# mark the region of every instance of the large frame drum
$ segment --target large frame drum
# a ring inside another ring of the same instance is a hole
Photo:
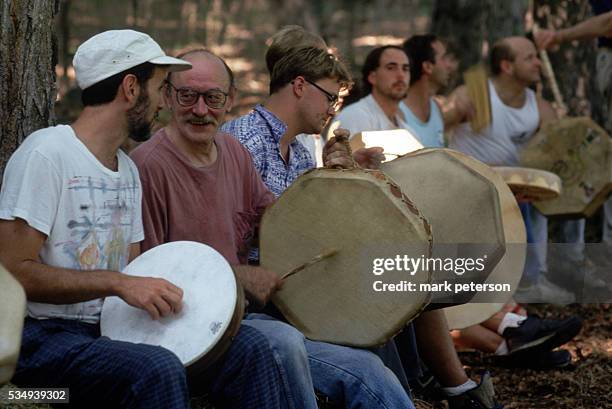
[[[484,268],[479,271],[458,274],[454,271],[438,272],[438,278],[434,274],[435,281],[471,281],[483,283],[501,259],[505,252],[504,231],[498,194],[494,184],[490,180],[456,158],[446,149],[429,148],[417,151],[383,164],[380,169],[392,178],[423,213],[432,226],[434,257],[445,259],[482,259]],[[465,303],[474,295],[469,293],[457,295],[441,293],[442,299],[434,296],[433,302]]]
[[[197,242],[180,241],[168,243],[152,248],[135,259],[123,270],[125,274],[143,277],[157,277],[166,279],[183,290],[183,307],[182,312],[153,321],[146,311],[132,307],[118,297],[107,297],[104,302],[101,317],[101,334],[115,340],[162,346],[175,353],[186,367],[189,377],[200,375],[228,349],[232,339],[238,331],[244,310],[244,297],[242,289],[235,279],[232,268],[220,254],[209,246]]]
[[[393,182],[380,171],[317,169],[305,173],[294,182],[264,214],[260,231],[261,265],[283,276],[287,272],[331,251],[333,255],[311,264],[300,272],[286,279],[282,288],[273,298],[274,303],[290,322],[310,339],[358,347],[369,347],[385,343],[423,310],[430,300],[429,292],[412,293],[401,291],[375,292],[372,284],[379,279],[399,280],[408,278],[416,283],[429,283],[432,275],[427,270],[410,277],[407,273],[395,271],[379,276],[373,274],[372,260],[395,257],[399,252],[416,257],[429,256],[431,252],[431,234],[428,222]]]
[[[500,175],[487,165],[469,156],[457,151],[447,150],[450,154],[494,183],[499,196],[506,248],[505,255],[487,279],[486,283],[508,283],[515,291],[522,276],[527,254],[525,225],[519,208],[514,195],[505,181]],[[485,294],[477,294],[470,303],[444,309],[450,329],[460,329],[483,322],[501,309],[506,301],[510,300],[512,293],[495,303],[485,303],[489,297]]]
[[[563,187],[560,198],[534,203],[540,212],[549,217],[570,218],[591,217],[603,203],[612,190],[612,142],[608,134],[590,118],[585,117],[566,118],[546,124],[539,133],[534,136],[521,153],[521,166],[546,170],[556,174],[561,178]]]
[[[26,306],[26,298],[24,290],[17,280],[0,264],[0,369],[0,386],[9,381],[13,375],[18,359],[21,344],[21,340]]]

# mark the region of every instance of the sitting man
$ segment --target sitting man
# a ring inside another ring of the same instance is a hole
[[[469,109],[462,109],[471,106],[466,87],[459,87],[450,98],[458,102],[453,105],[458,108],[448,116],[453,118],[449,125],[460,123],[452,133],[450,139],[450,147],[468,154],[485,163],[506,166],[518,166],[520,151],[544,122],[556,119],[556,115],[550,104],[537,96],[529,87],[540,80],[540,63],[534,44],[526,38],[518,37],[511,37],[500,40],[491,49],[490,60],[492,76],[488,81],[488,88],[491,101],[492,123],[477,134],[472,129],[467,121],[470,114]],[[535,247],[529,246],[531,250],[535,249],[535,262],[527,263],[523,279],[539,283],[546,281],[546,288],[553,289],[553,293],[545,301],[557,301],[564,291],[548,282],[541,273],[546,270],[547,219],[533,207],[523,205],[522,211],[527,209],[526,220],[529,235],[529,227],[533,222]],[[558,336],[549,338],[555,342],[544,343],[548,350],[556,347],[570,340],[580,331],[581,323],[577,316],[557,323],[545,320],[534,326],[541,325],[555,331]],[[562,351],[551,353],[537,349],[533,352],[539,357],[525,356],[535,364],[553,365],[557,362],[561,364],[569,362],[569,353]],[[497,325],[489,326],[492,341],[487,348],[491,349],[494,342],[503,349],[503,339],[494,333],[495,329],[502,335]],[[531,324],[536,322],[531,318]]]
[[[407,123],[415,132],[416,138],[426,147],[444,147],[444,122],[440,108],[434,97],[439,90],[448,84],[451,72],[451,68],[446,53],[446,46],[434,35],[428,34],[426,35],[415,35],[404,42],[403,47],[410,61],[410,84],[405,97],[399,105]]]
[[[461,348],[472,348],[505,357],[512,354],[509,359],[499,358],[508,365],[524,366],[541,369],[561,367],[569,364],[571,357],[568,351],[543,351],[541,342],[548,342],[552,345],[565,342],[575,336],[581,325],[580,321],[575,317],[563,322],[543,320],[531,315],[525,323],[526,311],[521,307],[511,303],[488,320],[468,328],[451,331],[455,345]],[[406,97],[400,105],[410,126],[417,132],[417,136],[426,147],[443,147],[444,120],[441,111],[433,97],[438,90],[447,84],[450,73],[450,67],[446,59],[446,47],[433,35],[416,35],[405,41],[403,46],[410,60],[410,86]],[[513,309],[521,313],[515,315]]]
[[[97,34],[79,47],[73,61],[78,84],[82,89],[83,111],[71,126],[62,125],[37,131],[28,137],[10,159],[5,172],[0,199],[0,260],[24,286],[28,300],[28,316],[25,321],[21,352],[13,383],[25,387],[68,387],[70,403],[79,407],[156,408],[189,408],[189,395],[185,369],[176,355],[159,346],[114,341],[100,335],[100,314],[104,297],[118,296],[133,307],[145,310],[155,319],[181,312],[183,291],[165,279],[127,276],[119,272],[140,252],[139,243],[144,238],[141,214],[141,186],[135,165],[119,148],[128,136],[141,141],[148,138],[151,124],[159,111],[160,90],[167,71],[187,70],[192,66],[184,60],[167,57],[157,43],[145,34],[129,30],[116,30]],[[210,387],[214,396],[232,398],[232,408],[286,408],[277,363],[264,337],[253,328],[242,328],[221,363],[218,375]],[[265,379],[254,377],[266,373]]]
[[[254,167],[249,153],[235,139],[217,129],[233,103],[234,85],[233,74],[222,59],[204,50],[193,50],[180,56],[193,64],[193,70],[168,76],[164,97],[172,115],[171,122],[148,142],[137,148],[132,155],[140,171],[144,190],[144,206],[143,215],[147,237],[144,248],[174,240],[191,240],[206,243],[220,252],[233,266],[251,304],[264,305],[282,283],[276,274],[259,267],[247,265],[247,245],[264,210],[274,199]],[[395,377],[372,352],[307,340],[293,327],[263,314],[249,314],[242,324],[256,328],[265,334],[281,364],[284,387],[293,408],[316,408],[315,389],[333,398],[339,397],[349,407],[376,408],[413,408],[412,403]],[[324,119],[313,109],[307,112],[309,122],[322,124]],[[301,92],[309,92],[311,99],[317,89],[302,80],[300,84]]]
[[[310,56],[320,54],[331,61],[334,57],[325,57],[326,51],[319,49],[318,53],[311,47],[295,49],[276,62],[271,74],[270,96],[264,104],[257,106],[253,112],[226,124],[223,128],[239,139],[251,153],[256,167],[265,182],[275,195],[280,195],[300,174],[314,166],[312,158],[299,154],[305,149],[295,138],[298,133],[319,133],[334,116],[339,106],[339,96],[342,83],[319,73],[321,63]],[[440,311],[431,311],[423,314],[414,321],[419,351],[435,371],[444,385],[454,408],[464,408],[473,398],[481,402],[483,408],[493,408],[498,407],[489,391],[493,388],[488,383],[483,387],[468,379],[458,359],[448,332],[444,317]],[[341,122],[356,133],[365,130],[381,130],[403,124],[398,106],[407,86],[408,60],[402,49],[395,47],[383,47],[372,52],[367,58],[369,70],[376,71],[376,75],[364,74],[365,78],[376,78],[371,82],[366,80],[376,96],[371,96],[358,113],[350,117],[358,122]],[[327,159],[333,156],[340,161],[340,150],[333,146],[334,140],[330,139],[326,145],[324,163],[331,165]],[[371,164],[380,163],[380,151],[371,151],[365,161]],[[336,136],[347,135],[345,130],[335,129]],[[386,112],[393,113],[396,124],[386,116]],[[383,103],[379,105],[376,98],[383,95]],[[379,112],[378,116],[369,116],[373,112]]]

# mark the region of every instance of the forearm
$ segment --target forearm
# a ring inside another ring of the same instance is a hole
[[[86,301],[107,296],[118,295],[122,274],[115,272],[102,270],[80,271],[49,266],[33,260],[25,260],[13,266],[9,266],[10,270],[23,286],[29,301],[57,304],[68,304]]]
[[[572,27],[556,31],[555,37],[556,43],[593,38],[603,36],[612,36],[612,11],[604,14],[594,17]]]

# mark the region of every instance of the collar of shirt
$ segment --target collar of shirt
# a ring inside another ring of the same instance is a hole
[[[266,123],[270,130],[272,138],[277,142],[279,142],[281,138],[285,133],[287,129],[287,125],[271,112],[262,105],[257,105],[254,109],[255,112],[261,116]]]

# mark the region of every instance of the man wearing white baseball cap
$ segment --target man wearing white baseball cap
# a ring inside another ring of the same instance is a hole
[[[136,166],[119,148],[128,136],[138,140],[147,140],[160,103],[159,91],[167,72],[190,69],[191,63],[167,56],[156,42],[146,34],[130,30],[112,30],[95,35],[78,48],[73,63],[78,83],[82,90],[83,111],[73,124],[46,128],[32,133],[10,158],[4,173],[0,201],[0,261],[24,286],[28,299],[20,359],[12,382],[22,387],[68,387],[70,401],[75,407],[166,408],[189,408],[189,395],[184,366],[175,355],[162,347],[114,341],[100,335],[99,318],[104,297],[117,296],[132,306],[147,311],[153,319],[181,312],[183,291],[166,280],[147,277],[131,277],[120,273],[128,262],[140,253],[140,241],[144,239],[141,212],[141,187]],[[218,373],[210,386],[213,397],[235,396],[228,406],[234,408],[285,408],[286,402],[274,357],[263,335],[251,328],[241,329],[219,366]],[[266,378],[253,380],[255,372]]]

